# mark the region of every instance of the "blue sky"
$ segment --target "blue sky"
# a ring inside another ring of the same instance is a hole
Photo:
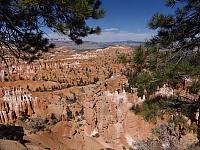
[[[91,20],[87,21],[88,25],[93,26],[99,26],[103,29],[101,35],[91,35],[88,37],[83,40],[85,40],[101,42],[122,41],[129,40],[139,41],[143,41],[146,39],[150,38],[155,32],[155,31],[149,29],[147,25],[148,21],[154,13],[158,12],[162,12],[166,14],[170,14],[174,11],[170,8],[165,7],[165,0],[102,0],[102,6],[105,10],[106,12],[105,17],[99,20]],[[58,36],[52,34],[53,36],[57,37]]]

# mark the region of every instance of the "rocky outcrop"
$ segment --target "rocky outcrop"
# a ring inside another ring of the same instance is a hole
[[[130,111],[130,108],[133,104],[129,102],[128,96],[125,91],[116,91],[112,92],[108,91],[103,91],[103,88],[102,91],[94,94],[92,98],[86,96],[84,102],[82,102],[83,106],[83,110],[78,109],[74,106],[69,107],[64,110],[70,111],[73,119],[67,119],[67,115],[64,120],[56,124],[51,130],[52,134],[63,143],[70,143],[66,145],[71,149],[81,149],[85,150],[90,149],[99,149],[103,148],[120,149],[123,147],[128,148],[133,146],[134,142],[145,139],[151,135],[151,130],[153,126],[145,121],[142,117],[136,115]]]
[[[17,118],[24,115],[27,116],[31,116],[34,112],[34,111],[33,107],[37,105],[37,99],[32,97],[31,93],[27,90],[26,90],[19,88],[13,88],[15,89],[4,90],[3,93],[4,93],[3,97],[0,98],[0,123],[7,123],[12,122]]]
[[[130,140],[135,141],[144,139],[150,135],[151,135],[151,130],[152,126],[144,121],[142,118],[130,114],[130,103],[126,94],[125,91],[121,92],[116,91],[112,93],[108,91],[104,91],[102,95],[95,99],[91,101],[88,101],[84,103],[84,115],[86,123],[85,124],[85,136],[88,136],[92,138],[95,138],[105,144],[107,144],[112,148],[118,149],[123,145],[128,146],[132,146],[128,144],[130,144]],[[145,131],[146,132],[141,132],[141,131]],[[131,132],[129,131],[134,130]]]
[[[82,149],[84,150],[108,148],[115,149],[129,148],[137,140],[144,139],[150,135],[152,126],[144,121],[141,117],[135,115],[129,110],[132,105],[137,104],[142,104],[146,97],[139,98],[133,88],[131,93],[127,94],[123,89],[128,83],[127,78],[122,75],[127,66],[118,63],[118,56],[124,53],[130,53],[132,50],[128,48],[118,47],[113,47],[95,51],[82,52],[79,54],[64,56],[64,49],[60,54],[57,50],[54,59],[48,60],[41,60],[28,64],[22,62],[18,63],[13,62],[9,64],[9,68],[4,67],[0,68],[0,86],[8,89],[0,93],[0,119],[1,123],[9,123],[15,121],[15,119],[24,116],[30,116],[29,120],[36,118],[40,118],[45,119],[48,114],[54,114],[58,121],[51,125],[51,121],[44,122],[44,131],[40,130],[35,134],[28,135],[30,142],[36,143],[36,147],[40,146],[53,149]],[[13,88],[18,86],[23,87],[26,91],[20,88]],[[55,58],[58,54],[61,59]],[[28,120],[22,123],[28,124]],[[13,89],[9,89],[10,85]]]
[[[10,140],[0,140],[0,149],[3,150],[27,150],[27,147],[26,147],[22,144],[16,141]],[[37,150],[41,150],[43,149],[39,149]]]
[[[155,94],[157,96],[168,97],[168,98],[174,95],[174,91],[173,88],[169,87],[165,84],[164,83],[163,87],[159,88],[158,86],[157,91]]]

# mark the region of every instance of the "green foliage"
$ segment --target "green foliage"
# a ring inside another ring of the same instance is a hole
[[[161,98],[157,97],[157,98],[145,101],[142,105],[134,107],[131,109],[133,112],[144,117],[146,119],[144,120],[151,121],[155,121],[157,117],[162,116],[163,114],[163,110],[168,111],[170,111],[170,109],[168,109],[168,106],[176,102],[177,101],[173,99],[169,99]]]
[[[120,54],[122,55],[118,56],[119,63],[127,63],[128,61],[127,55],[125,54]]]
[[[144,91],[144,87],[143,86],[139,86],[137,92],[137,94],[140,98],[141,97],[145,94]]]
[[[145,48],[141,46],[135,51],[133,58],[133,62],[135,67],[134,70],[135,70],[132,74],[129,70],[128,72],[124,74],[128,77],[129,83],[129,87],[134,87],[139,89],[139,97],[142,94],[144,89],[147,91],[146,96],[148,96],[152,94],[156,91],[157,87],[158,86],[162,86],[166,83],[175,88],[176,86],[182,82],[182,78],[185,76],[193,77],[195,78],[199,78],[200,72],[200,66],[196,60],[193,59],[198,58],[198,55],[194,55],[190,58],[185,59],[187,60],[180,61],[177,65],[172,62],[168,62],[168,60],[171,56],[171,53],[167,51],[165,52],[159,50],[159,47],[153,46],[155,47],[151,47]],[[196,87],[195,84],[193,89]]]
[[[138,48],[136,50],[133,57],[133,61],[135,69],[134,75],[130,74],[127,75],[129,82],[130,87],[134,87],[140,90],[146,90],[148,95],[146,96],[153,94],[157,86],[162,86],[166,83],[174,88],[183,81],[183,77],[188,76],[196,81],[190,86],[190,92],[194,94],[198,93],[200,86],[200,55],[199,46],[200,40],[199,36],[200,20],[199,13],[200,5],[200,1],[190,0],[167,0],[167,6],[171,7],[175,6],[177,2],[182,2],[182,5],[177,5],[176,12],[172,15],[166,15],[159,13],[155,14],[152,18],[149,23],[149,27],[153,29],[158,31],[156,36],[146,43],[147,48],[141,46]],[[134,107],[133,110],[136,114],[142,115],[146,120],[155,120],[156,117],[162,117],[163,114],[169,112],[175,112],[179,111],[181,115],[177,116],[171,120],[175,125],[184,124],[185,118],[184,120],[183,116],[187,116],[189,118],[193,118],[195,113],[199,107],[199,103],[181,99],[180,97],[176,96],[176,98],[167,99],[159,98],[152,99],[145,101],[142,105]],[[198,135],[199,140],[200,135],[197,131]],[[196,130],[199,131],[199,128]]]
[[[178,126],[180,124],[187,125],[186,122],[186,121],[182,115],[180,115],[176,116],[173,120],[170,120],[170,122],[174,123],[175,126]]]
[[[34,133],[35,133],[41,130],[44,130],[45,128],[46,123],[48,122],[47,119],[37,118],[33,118],[35,119],[31,119],[28,125],[30,126],[28,126],[30,130]]]
[[[0,46],[5,48],[4,52],[0,55],[2,59],[7,53],[8,53],[20,58],[29,59],[32,55],[32,58],[37,57],[37,53],[41,51],[46,51],[54,45],[48,44],[48,39],[43,37],[44,29],[48,28],[53,31],[59,33],[59,34],[68,36],[74,41],[78,44],[82,43],[81,38],[86,36],[90,34],[99,34],[101,30],[99,27],[92,28],[87,25],[86,20],[91,19],[99,19],[104,16],[104,11],[101,7],[101,3],[100,0],[61,0],[53,0],[49,1],[37,0],[12,0],[8,1],[0,1]]]
[[[190,93],[198,94],[198,93],[200,90],[200,81],[199,80],[194,82],[193,83],[190,87],[189,89]]]
[[[161,85],[161,83],[157,81],[153,81],[155,82],[149,82],[148,86],[146,88],[147,91],[149,95],[150,95],[154,94],[157,89],[157,87]]]
[[[133,61],[136,65],[136,66],[134,74],[129,74],[131,73],[126,74],[129,80],[129,83],[130,87],[134,87],[139,89],[139,96],[141,96],[141,94],[144,94],[142,90],[146,89],[148,95],[154,93],[158,86],[162,85],[166,80],[167,82],[168,75],[170,79],[172,75],[170,74],[173,72],[169,66],[167,68],[165,62],[168,54],[165,52],[160,52],[158,48],[157,47],[145,48],[141,46],[137,49],[136,50],[133,57]],[[137,62],[142,62],[142,66],[141,63],[137,64],[139,63]],[[141,56],[140,54],[142,54],[142,58]],[[142,61],[139,59],[143,59]],[[162,72],[161,70],[162,68]],[[168,70],[168,74],[167,72]]]
[[[22,121],[26,121],[24,120],[28,119],[28,117],[26,113],[25,112],[21,112],[19,118],[18,119]]]
[[[127,88],[133,87],[138,88],[138,96],[143,96],[144,94],[144,90],[146,89],[150,89],[151,90],[153,86],[153,83],[151,82],[152,78],[152,75],[150,73],[146,72],[142,71],[144,72],[140,71],[142,72],[138,72],[131,74],[133,73],[129,74],[126,74],[128,78],[129,83],[129,87]],[[127,91],[130,91],[128,88]],[[148,90],[146,91],[149,92]]]
[[[173,114],[178,111],[179,113],[179,115],[175,115],[174,117],[169,119],[168,121],[172,123],[176,126],[180,125],[181,123],[184,127],[194,131],[196,130],[196,126],[192,128],[191,128],[187,126],[185,118],[182,116],[185,116],[189,118],[189,119],[193,118],[196,111],[197,111],[198,107],[199,106],[195,105],[197,106],[187,105],[190,104],[185,102],[185,106],[183,101],[181,101],[174,97],[170,98],[166,98],[156,97],[156,98],[149,100],[145,101],[142,105],[137,105],[133,107],[132,108],[131,110],[138,115],[139,115],[143,116],[145,120],[153,122],[156,122],[157,118],[162,118],[164,114],[169,114],[167,115]]]
[[[195,47],[199,47],[200,38],[199,37],[200,20],[199,13],[200,5],[200,1],[198,0],[166,0],[166,5],[170,7],[177,6],[175,10],[175,13],[171,15],[165,15],[161,13],[156,13],[151,19],[149,23],[150,28],[158,31],[156,36],[155,36],[147,43],[149,44],[158,45],[162,47],[162,48],[166,48],[175,51],[182,51],[184,52],[180,55],[190,55],[189,53],[185,53],[185,51],[190,51],[192,52]],[[181,5],[176,4],[181,2]]]
[[[72,111],[68,110],[70,111],[67,111],[67,119],[69,120],[73,119],[73,116]]]
[[[134,52],[134,54],[133,61],[137,64],[143,64],[145,59],[145,54],[146,56],[145,52],[146,54],[145,49],[143,46],[139,46]]]
[[[148,84],[151,79],[151,77],[149,73],[145,72],[141,72],[141,73],[137,75],[136,80],[137,84],[140,85]]]

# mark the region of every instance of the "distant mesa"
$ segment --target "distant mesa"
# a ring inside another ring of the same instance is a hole
[[[84,41],[84,43],[80,45],[75,44],[73,41],[69,41],[68,39],[64,38],[56,38],[54,39],[50,39],[50,42],[55,43],[57,47],[64,46],[65,46],[71,49],[76,50],[90,50],[97,49],[106,48],[110,46],[127,46],[135,48],[136,47],[145,43],[141,41],[125,41],[109,42],[98,42],[88,41]]]

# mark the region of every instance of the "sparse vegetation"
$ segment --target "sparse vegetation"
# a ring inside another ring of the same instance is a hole
[[[38,118],[34,118],[30,120],[29,124],[29,128],[33,133],[37,132],[41,130],[44,130],[45,128],[46,123],[47,125],[48,120],[46,119]]]
[[[193,82],[193,83],[189,88],[190,93],[198,94],[200,87],[200,80],[196,81]]]
[[[126,54],[122,54],[118,56],[119,63],[124,63],[124,64],[128,62],[129,61],[127,55]]]
[[[146,101],[141,105],[139,105],[133,106],[131,110],[135,113],[139,115],[141,115],[148,121],[152,121],[153,119],[156,123],[156,118],[159,117],[163,117],[164,113],[165,115],[164,111],[169,113],[173,111],[175,110],[173,110],[168,108],[170,104],[171,105],[172,105],[176,103],[177,101],[174,99],[170,99],[158,97],[154,98],[156,99],[153,99]]]
[[[26,121],[24,120],[28,119],[28,117],[26,113],[25,112],[21,112],[21,113],[18,119],[22,121]]]
[[[67,119],[69,120],[73,119],[72,111],[68,110],[70,111],[67,111]]]
[[[60,121],[60,118],[56,117],[52,112],[50,115],[50,116],[43,118],[30,118],[29,122],[28,123],[28,129],[33,133],[35,133],[41,131],[48,130],[54,125]]]

